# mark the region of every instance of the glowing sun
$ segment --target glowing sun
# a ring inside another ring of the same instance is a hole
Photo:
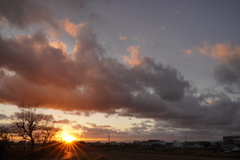
[[[62,140],[68,143],[73,142],[75,139],[76,141],[76,137],[72,136],[67,133],[66,133],[62,135]]]

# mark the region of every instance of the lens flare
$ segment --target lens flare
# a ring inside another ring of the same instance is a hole
[[[65,134],[62,134],[62,140],[66,142],[66,143],[70,143],[76,140],[76,137],[72,136],[67,133],[63,133]]]

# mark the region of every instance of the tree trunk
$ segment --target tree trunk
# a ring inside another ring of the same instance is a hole
[[[44,140],[43,145],[44,148],[46,144],[46,143]]]
[[[33,154],[35,143],[35,141],[33,140],[31,140],[31,151]]]

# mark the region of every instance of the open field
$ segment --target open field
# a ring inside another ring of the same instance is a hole
[[[79,144],[73,143],[55,143],[44,147],[40,146],[36,146],[33,153],[32,151],[31,153],[29,146],[26,146],[25,150],[25,152],[23,148],[21,148],[14,146],[13,146],[10,151],[9,147],[8,149],[4,156],[0,157],[0,160],[71,160],[97,160],[99,156],[99,154],[92,149],[87,146]]]
[[[185,149],[171,149],[152,147],[110,147],[110,146],[105,148],[103,147],[97,147],[98,153],[101,154],[104,159],[105,160],[183,160],[181,159],[188,160],[236,160],[240,159],[240,153],[232,153],[216,152],[211,150],[207,150]]]
[[[103,158],[103,160],[238,160],[239,158],[222,157],[218,156],[217,157],[207,156],[199,156],[181,155],[162,154],[144,153],[131,152],[115,151],[105,151],[107,152],[102,152]]]
[[[89,146],[79,143],[72,143],[68,144],[60,143],[56,143],[50,145],[46,147],[37,146],[34,152],[30,154],[29,150],[22,153],[22,148],[14,148],[11,154],[10,151],[5,156],[0,158],[2,160],[23,160],[21,159],[28,160],[240,160],[240,153],[238,152],[233,153],[217,152],[212,150],[188,149],[179,149],[167,148],[131,146]]]

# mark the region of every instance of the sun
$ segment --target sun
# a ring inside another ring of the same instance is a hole
[[[72,136],[67,133],[63,133],[65,134],[62,134],[62,140],[66,142],[66,143],[70,143],[76,140],[76,137]]]

